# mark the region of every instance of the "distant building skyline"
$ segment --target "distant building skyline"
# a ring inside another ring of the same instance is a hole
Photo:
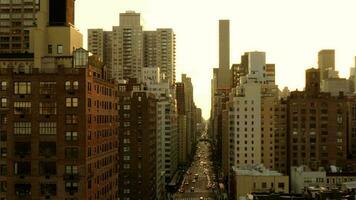
[[[187,0],[175,1],[153,0],[148,2],[141,0],[123,0],[119,2],[112,0],[108,0],[104,3],[90,2],[78,0],[76,4],[78,8],[76,14],[76,25],[86,37],[87,28],[101,27],[105,30],[110,30],[113,24],[118,24],[119,18],[119,13],[131,10],[141,13],[143,24],[148,30],[157,27],[168,27],[173,28],[177,36],[177,55],[176,74],[178,78],[182,72],[188,74],[192,77],[194,88],[203,88],[197,90],[195,100],[198,106],[202,108],[205,118],[209,117],[210,107],[210,92],[209,88],[212,68],[218,67],[218,30],[217,25],[219,19],[230,19],[230,63],[240,63],[240,56],[245,52],[257,50],[267,52],[267,59],[276,64],[276,83],[281,89],[287,86],[292,90],[297,89],[302,90],[304,86],[304,70],[311,67],[317,67],[317,54],[320,49],[335,49],[336,55],[336,67],[340,72],[340,78],[349,77],[349,68],[354,65],[354,57],[356,53],[356,47],[350,44],[356,44],[356,28],[352,26],[356,18],[356,14],[353,10],[356,6],[356,2],[352,0],[346,0],[342,3],[335,1],[324,1],[320,0],[310,1],[305,0],[289,2],[278,0],[259,1],[255,0],[247,1],[218,0],[205,2],[204,8],[198,14],[196,9],[201,5],[201,1],[192,2]],[[96,10],[100,17],[93,19],[92,13],[87,10]],[[237,12],[235,8],[244,8]],[[303,15],[300,15],[300,10],[303,10]],[[324,9],[319,9],[322,4]]]

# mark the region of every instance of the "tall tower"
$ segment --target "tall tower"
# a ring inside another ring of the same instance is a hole
[[[143,47],[143,32],[142,27],[140,23],[140,14],[132,11],[128,11],[125,13],[120,13],[120,26],[113,27],[112,40],[112,62],[113,78],[120,79],[126,79],[135,78],[140,81],[141,77],[141,72],[143,65],[143,56],[144,52]]]
[[[230,73],[229,69],[230,65],[230,49],[229,28],[229,20],[220,20],[219,23],[219,62],[218,83],[218,89],[226,89],[230,88]]]
[[[229,20],[219,20],[219,69],[229,69],[230,63],[230,47],[229,28]]]

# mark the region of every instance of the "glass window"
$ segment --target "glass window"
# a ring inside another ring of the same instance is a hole
[[[15,82],[14,85],[14,94],[31,94],[31,82]]]
[[[40,82],[40,94],[56,94],[56,82]]]
[[[40,134],[53,135],[57,134],[56,133],[56,122],[40,122],[39,126],[40,132]]]
[[[78,98],[66,98],[66,107],[78,107]]]
[[[3,91],[7,90],[7,82],[6,81],[2,81],[1,84],[1,90],[3,90]]]
[[[14,102],[14,114],[30,114],[31,112],[31,102]]]
[[[71,131],[67,131],[66,134],[66,140],[69,141],[77,141],[78,139],[78,132]]]
[[[52,45],[48,45],[48,54],[52,54]]]
[[[65,148],[65,158],[68,159],[77,159],[79,156],[79,149],[76,147],[69,147]]]
[[[78,166],[74,165],[66,165],[65,168],[65,173],[68,174],[78,174]]]
[[[23,135],[30,135],[31,133],[31,122],[14,122],[14,134]]]
[[[62,54],[63,52],[63,45],[57,45],[57,54]]]
[[[1,106],[2,108],[6,108],[8,106],[7,103],[7,98],[1,98]]]
[[[73,114],[69,114],[71,115],[66,115],[66,124],[77,124],[78,123],[78,119],[77,115]]]
[[[40,114],[43,115],[56,115],[56,102],[40,102]]]
[[[78,90],[79,88],[79,82],[78,81],[74,81],[73,84],[73,89]]]

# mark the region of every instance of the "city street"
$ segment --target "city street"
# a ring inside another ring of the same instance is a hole
[[[200,141],[197,145],[196,155],[194,156],[194,160],[191,166],[187,171],[178,192],[174,195],[174,199],[180,200],[189,199],[198,199],[196,200],[202,199],[206,200],[215,199],[215,196],[212,189],[216,187],[216,183],[213,182],[214,176],[212,165],[212,161],[210,160],[210,156],[211,152],[209,143],[205,141]],[[205,138],[205,135],[201,136]]]

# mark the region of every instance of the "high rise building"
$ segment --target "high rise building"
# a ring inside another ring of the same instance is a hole
[[[175,35],[172,29],[168,28],[160,28],[153,31],[144,31],[141,23],[140,14],[132,11],[128,11],[125,13],[120,13],[120,26],[114,26],[112,31],[104,31],[101,29],[88,29],[88,46],[90,51],[102,59],[109,69],[112,69],[112,77],[118,80],[127,80],[134,77],[138,82],[142,82],[142,78],[145,74],[141,73],[143,68],[160,68],[161,80],[168,80],[173,88],[175,81]]]
[[[143,43],[143,32],[142,27],[140,21],[140,14],[132,11],[128,11],[125,13],[120,13],[120,22],[119,26],[114,26],[112,32],[112,63],[113,78],[120,80],[127,80],[131,78],[136,78],[140,83],[141,79],[141,71],[143,67],[143,63],[144,61],[143,56],[144,52]]]
[[[38,0],[10,1],[12,0],[2,0],[0,3],[0,11],[1,15],[0,20],[0,53],[23,53],[29,51],[29,42],[30,44],[29,35],[29,28],[36,26],[36,14],[40,7]]]
[[[230,35],[229,20],[219,20],[219,66],[217,84],[218,82],[218,89],[228,89],[232,86],[230,86],[230,82],[231,76],[229,68],[230,68]]]
[[[275,107],[274,126],[274,140],[275,145],[274,150],[274,155],[275,159],[274,164],[274,170],[276,170],[286,175],[289,170],[287,170],[287,154],[288,156],[287,149],[288,151],[287,144],[287,103],[285,99],[281,99],[276,103]]]
[[[172,29],[167,29],[169,28],[163,29],[161,28],[154,31],[144,31],[144,67],[158,67],[160,70],[162,80],[168,80],[171,86],[173,86],[175,82],[175,35]]]
[[[98,59],[102,61],[103,63],[104,57],[104,33],[103,29],[88,29],[88,51],[89,51],[98,57]]]
[[[230,67],[230,29],[229,20],[219,20],[219,69],[224,69],[228,70]]]
[[[318,52],[318,66],[320,70],[320,76],[321,80],[324,80],[329,78],[329,71],[334,71],[335,69],[335,50],[331,49],[325,49]]]
[[[157,130],[156,132],[157,101],[153,95],[143,90],[142,84],[135,83],[135,80],[131,80],[127,83],[123,83],[119,84],[119,105],[119,146],[119,199],[156,199],[156,163],[156,138]]]
[[[1,71],[0,76],[2,88],[0,92],[2,104],[0,110],[1,126],[1,152],[6,152],[0,160],[1,175],[0,182],[2,189],[0,193],[0,198],[15,199],[19,198],[38,199],[44,198],[51,199],[61,199],[66,198],[89,199],[97,197],[108,199],[116,199],[118,186],[117,163],[118,144],[117,139],[117,124],[113,122],[117,117],[117,112],[115,112],[117,88],[114,83],[103,78],[104,69],[97,66],[91,66],[87,59],[88,52],[82,49],[77,49],[74,57],[55,57],[50,64],[47,59],[47,67],[52,64],[53,71],[44,70],[37,68],[20,73],[16,67],[11,67]],[[84,66],[76,61],[85,61]],[[101,179],[105,173],[105,179]]]
[[[347,106],[345,97],[341,94],[336,97],[326,93],[320,92],[320,80],[321,70],[312,68],[306,71],[306,82],[305,91],[293,91],[288,99],[287,105],[288,107],[288,144],[287,144],[289,155],[288,154],[289,167],[293,166],[306,165],[315,170],[319,167],[332,165],[344,167],[347,154]]]
[[[193,118],[194,118],[194,110],[193,112],[194,107],[193,92],[193,87],[192,83],[191,78],[186,75],[187,74],[182,74],[181,80],[184,85],[184,96],[185,100],[184,103],[185,107],[186,123],[187,132],[186,130],[187,136],[187,154],[189,157],[192,156],[192,149],[195,142],[195,135],[194,126],[195,126]]]
[[[177,103],[178,123],[178,151],[179,149],[178,158],[178,162],[180,165],[184,165],[188,160],[187,146],[188,142],[187,131],[187,119],[185,107],[185,93],[184,84],[180,82],[176,82],[176,97]]]
[[[88,29],[88,50],[92,53],[99,58],[99,60],[105,64],[108,70],[109,75],[107,76],[112,77],[112,68],[111,64],[112,52],[112,31],[103,31],[103,29]]]

